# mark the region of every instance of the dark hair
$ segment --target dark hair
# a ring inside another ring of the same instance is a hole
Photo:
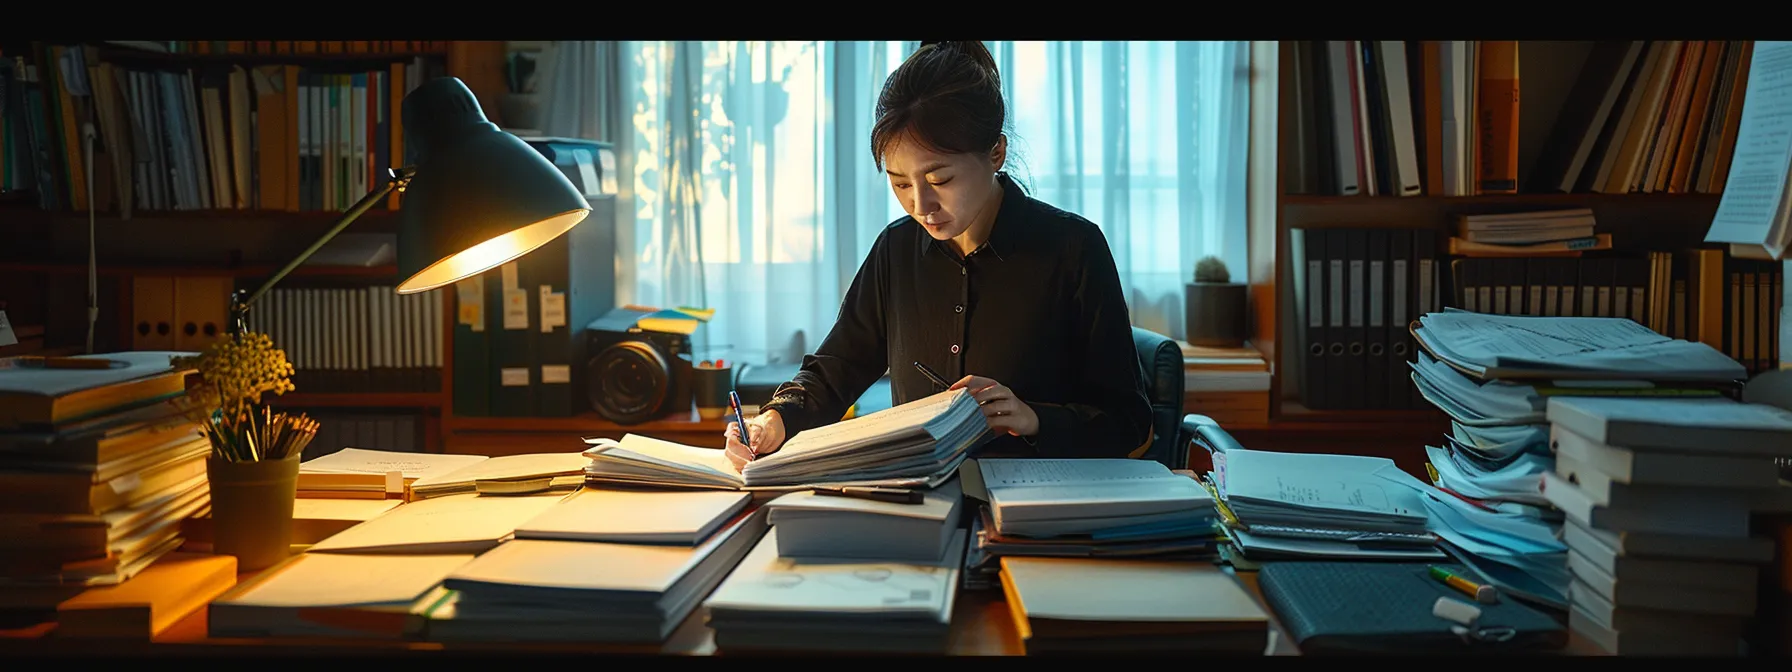
[[[905,135],[940,153],[986,152],[995,146],[1003,132],[1007,118],[996,62],[986,47],[979,41],[926,42],[888,77],[878,99],[870,147],[879,168],[883,168],[883,157],[888,148]]]

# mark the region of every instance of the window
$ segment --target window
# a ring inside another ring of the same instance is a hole
[[[917,45],[912,42],[718,42],[624,42],[620,49],[622,135],[616,140],[626,176],[632,174],[632,203],[624,202],[621,261],[633,283],[622,292],[634,302],[660,306],[695,305],[717,308],[715,320],[697,336],[698,357],[758,361],[793,361],[816,346],[834,322],[841,297],[879,231],[903,214],[868,151],[876,96],[886,78]],[[1182,291],[1199,256],[1217,254],[1243,279],[1247,45],[1242,42],[989,42],[1001,70],[1011,118],[1011,173],[1041,200],[1081,214],[1102,227],[1114,253],[1136,325],[1182,335]]]

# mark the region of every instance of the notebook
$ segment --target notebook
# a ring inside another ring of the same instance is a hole
[[[1482,613],[1473,629],[1480,637],[1459,635],[1451,630],[1455,623],[1432,613],[1438,598],[1443,597],[1473,604],[1473,599],[1429,576],[1429,563],[1290,561],[1264,563],[1257,576],[1261,593],[1303,655],[1495,651],[1529,651],[1559,649],[1567,643],[1567,628],[1550,616],[1505,595],[1497,604],[1477,604]],[[1458,565],[1441,564],[1444,568],[1473,578],[1474,573]]]

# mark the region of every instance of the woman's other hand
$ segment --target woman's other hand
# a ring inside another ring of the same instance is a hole
[[[967,376],[953,384],[949,389],[967,389],[977,401],[991,429],[1017,436],[1033,436],[1038,432],[1039,424],[1038,417],[1031,407],[1017,398],[1010,388],[992,379],[975,375]]]

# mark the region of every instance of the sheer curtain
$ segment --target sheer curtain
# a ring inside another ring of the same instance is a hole
[[[778,362],[795,360],[815,347],[834,322],[842,295],[878,232],[902,212],[868,152],[875,101],[884,80],[917,46],[917,42],[716,42],[587,43],[557,47],[543,79],[550,87],[544,131],[558,135],[577,133],[618,144],[624,195],[618,218],[619,301],[661,306],[695,305],[716,308],[716,317],[695,336],[699,357]],[[1219,255],[1243,282],[1245,258],[1244,191],[1248,48],[1245,42],[988,42],[1001,67],[1012,123],[1010,172],[1039,199],[1080,214],[1102,227],[1116,259],[1136,325],[1183,337],[1182,288],[1200,255]],[[608,113],[616,122],[590,121]]]

